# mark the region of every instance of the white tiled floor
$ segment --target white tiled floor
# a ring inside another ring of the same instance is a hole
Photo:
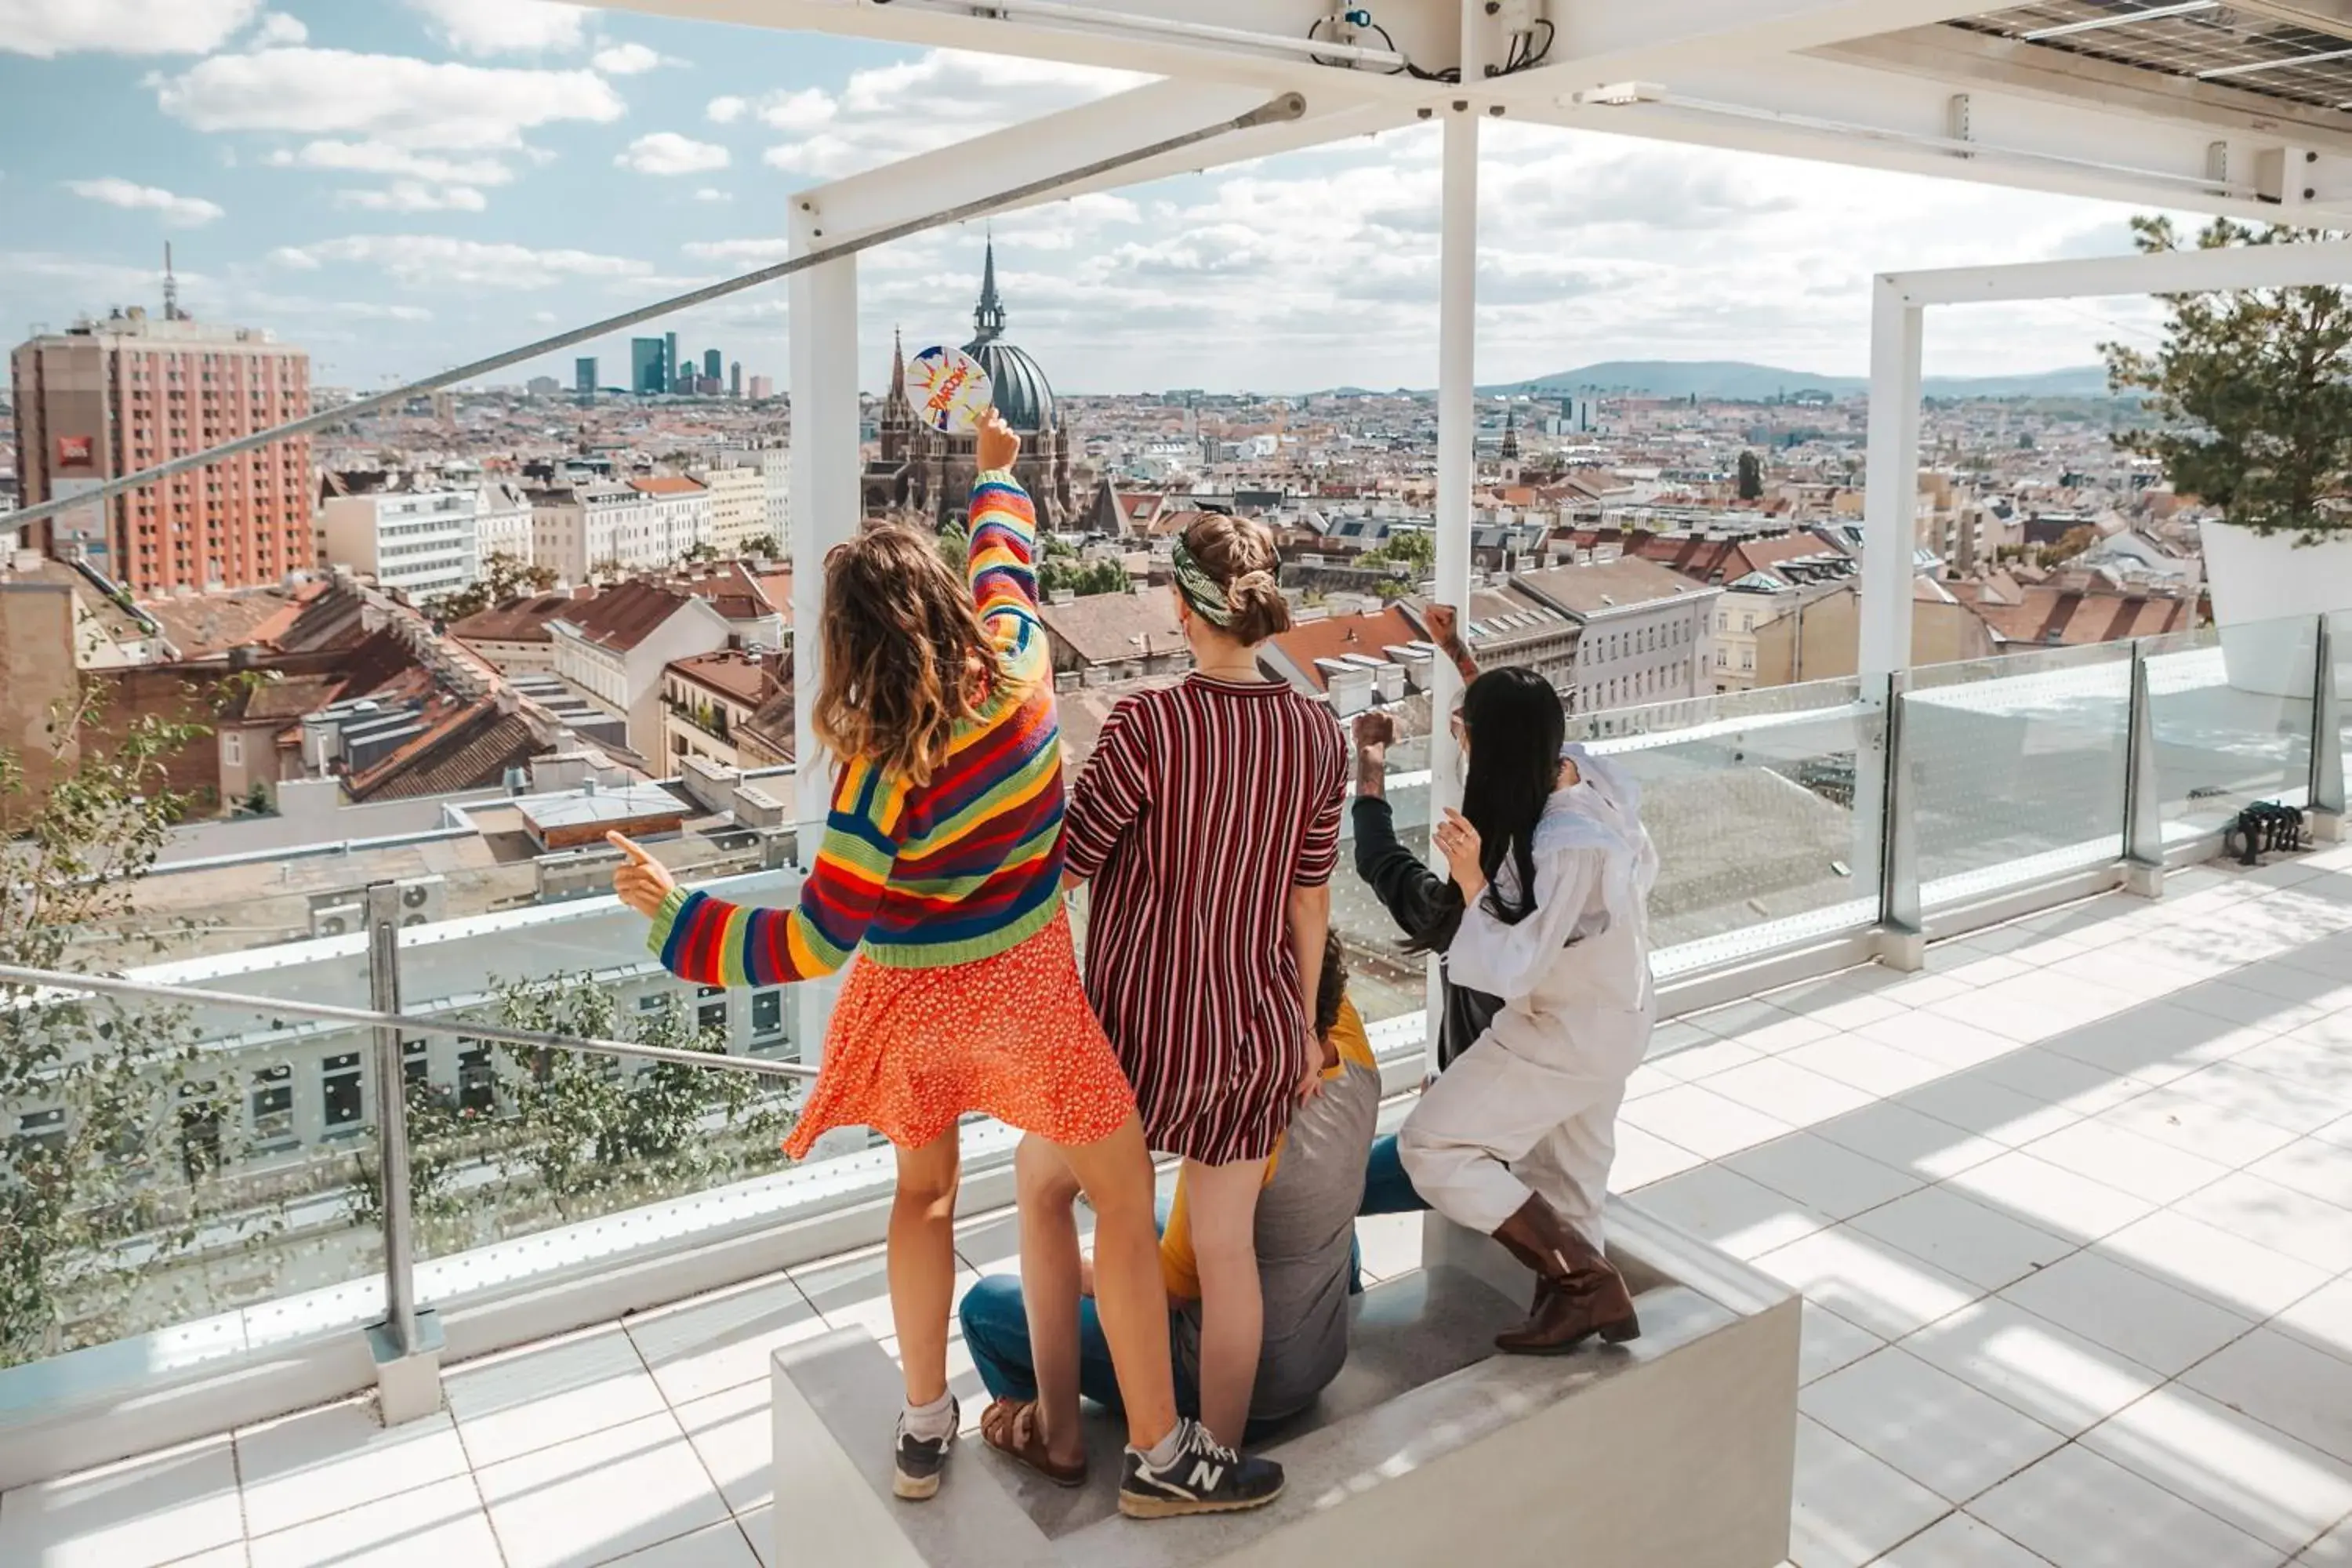
[[[1803,1568],[2352,1568],[2352,847],[2247,874],[2213,867],[2177,875],[2160,903],[2115,895],[1934,947],[1925,975],[1858,969],[1668,1025],[1623,1108],[1615,1186],[1806,1292],[1793,1563]],[[879,1255],[867,1251],[457,1369],[445,1415],[385,1432],[362,1403],[319,1410],[0,1497],[0,1563],[10,1568],[209,1568],[381,1564],[773,1568],[766,1358],[772,1346],[853,1321],[889,1334]],[[1415,1266],[1416,1220],[1365,1222],[1367,1263],[1380,1276]],[[967,1228],[960,1285],[1011,1266],[1010,1228],[992,1218]],[[978,1392],[959,1343],[953,1363],[972,1418]]]

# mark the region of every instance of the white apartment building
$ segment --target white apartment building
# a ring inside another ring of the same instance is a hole
[[[722,447],[716,455],[719,461],[730,466],[757,468],[761,474],[767,492],[763,531],[774,539],[780,559],[792,558],[790,453],[786,440],[773,437],[751,444]]]
[[[530,492],[533,563],[553,569],[563,582],[582,583],[598,571],[662,569],[678,563],[695,546],[710,542],[711,492],[700,482],[682,476],[664,475],[621,480],[597,480]]]
[[[722,767],[741,768],[745,762],[737,748],[737,738],[762,707],[779,694],[790,671],[790,657],[726,648],[674,661],[665,672],[663,693],[665,742],[659,766],[665,772],[678,773],[688,756]]]
[[[722,558],[740,557],[749,544],[768,535],[768,490],[765,474],[753,466],[715,467],[696,475],[709,493],[710,528],[709,542]]]
[[[522,489],[504,480],[489,480],[481,487],[478,530],[481,558],[486,562],[494,556],[506,556],[527,565],[534,560],[533,513],[530,499]]]
[[[1580,624],[1572,687],[1568,688],[1572,712],[1586,713],[1696,697],[1713,689],[1707,668],[1708,634],[1716,601],[1723,596],[1722,587],[1696,584],[1664,566],[1636,557],[1545,570],[1513,576],[1513,586]]]
[[[575,605],[545,623],[551,638],[555,675],[597,705],[626,721],[629,747],[650,763],[665,752],[663,687],[666,668],[673,662],[727,647],[733,630],[727,619],[707,601],[676,589],[629,581]]]
[[[318,515],[318,532],[324,563],[373,579],[380,587],[419,598],[461,590],[478,580],[482,555],[479,529],[482,492],[463,488],[385,489],[357,494],[327,495]]]

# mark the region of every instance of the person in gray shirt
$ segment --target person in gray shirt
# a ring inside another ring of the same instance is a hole
[[[1356,1217],[1381,1098],[1381,1077],[1360,1017],[1345,995],[1340,946],[1335,938],[1327,947],[1317,1026],[1327,1054],[1319,1090],[1301,1102],[1273,1160],[1257,1205],[1255,1228],[1264,1312],[1264,1334],[1249,1415],[1253,1434],[1301,1413],[1346,1363]],[[1085,1470],[1056,1466],[1046,1455],[1034,1418],[1035,1381],[1019,1279],[993,1275],[979,1281],[965,1296],[960,1311],[964,1339],[993,1404],[982,1418],[983,1437],[1001,1452],[1067,1486],[1082,1483]],[[1163,1233],[1161,1258],[1171,1298],[1171,1331],[1180,1410],[1196,1413],[1200,1337],[1200,1294],[1184,1189],[1180,1180]],[[1091,1299],[1082,1303],[1080,1382],[1084,1396],[1116,1409],[1117,1382]]]

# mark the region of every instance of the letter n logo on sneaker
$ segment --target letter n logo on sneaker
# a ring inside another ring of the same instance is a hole
[[[1197,1494],[1206,1494],[1212,1492],[1221,1484],[1224,1468],[1206,1460],[1197,1461],[1188,1483],[1189,1489]]]

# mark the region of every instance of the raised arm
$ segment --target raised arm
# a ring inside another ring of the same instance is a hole
[[[1454,605],[1432,604],[1424,610],[1424,619],[1432,639],[1453,664],[1465,685],[1478,678],[1481,669],[1460,635],[1458,613]]]
[[[1051,660],[1038,613],[1039,595],[1036,569],[1038,544],[1034,502],[1011,472],[1020,448],[1018,437],[992,408],[984,416],[978,434],[980,468],[968,504],[969,542],[966,572],[973,600],[1016,680],[1040,678]]]
[[[1394,734],[1394,724],[1387,714],[1367,713],[1357,717],[1354,728],[1356,745],[1356,798],[1352,807],[1355,869],[1406,935],[1427,930],[1445,881],[1402,845],[1394,830],[1392,810],[1384,796],[1385,752]]]
[[[787,910],[751,908],[670,886],[653,910],[648,946],[673,973],[697,984],[763,986],[818,977],[839,970],[857,948],[870,924],[895,861],[905,793],[868,763],[855,761],[841,767],[817,862],[803,883],[797,908]]]

